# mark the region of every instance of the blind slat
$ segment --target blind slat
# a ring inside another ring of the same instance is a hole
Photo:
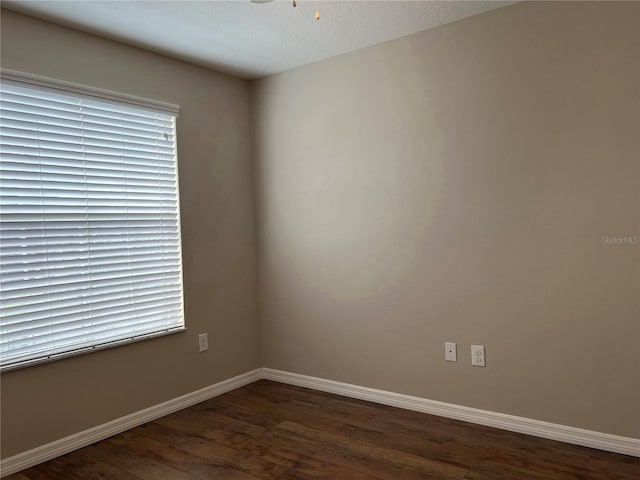
[[[31,286],[30,288],[19,291],[7,291],[4,300],[8,306],[16,305],[22,302],[29,301],[34,298],[44,295],[50,295],[52,300],[71,292],[76,292],[89,289],[97,295],[114,290],[122,290],[122,277],[118,276],[114,276],[103,279],[94,281],[89,287],[84,281],[75,282],[69,281],[57,284],[47,284],[39,286]],[[134,289],[143,288],[149,281],[149,285],[158,284],[159,283],[165,285],[179,284],[180,280],[180,271],[171,272],[149,273],[128,277],[132,280],[130,286]]]

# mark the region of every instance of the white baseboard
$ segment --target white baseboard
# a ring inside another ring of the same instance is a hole
[[[493,412],[380,390],[314,377],[266,368],[259,368],[182,396],[24,452],[0,461],[0,477],[6,476],[81,448],[161,417],[196,404],[261,379],[265,379],[406,409],[540,437],[607,451],[640,457],[640,439],[618,436],[520,417]]]
[[[375,389],[325,379],[266,368],[263,368],[263,378],[283,383],[299,386],[401,408],[506,430],[611,452],[640,457],[640,439],[618,436],[516,416],[493,412]]]
[[[262,369],[256,369],[193,392],[100,425],[5,459],[0,462],[0,476],[3,477],[84,447],[153,420],[204,401],[258,380],[262,377]]]

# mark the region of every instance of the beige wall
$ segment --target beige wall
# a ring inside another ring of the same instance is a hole
[[[331,379],[621,435],[640,437],[640,246],[602,244],[602,237],[640,236],[640,149],[639,40],[640,4],[532,3],[516,5],[253,83],[254,105],[250,105],[247,82],[3,10],[1,66],[179,104],[178,133],[187,333],[2,374],[2,454],[4,458],[178,396],[262,365]],[[246,137],[254,118],[258,239],[254,230],[251,153]],[[470,343],[487,345],[487,369],[471,368],[468,351]],[[458,341],[459,362],[444,363],[443,341]],[[198,354],[196,334],[207,331],[210,338],[210,352]],[[258,248],[261,325],[257,325],[256,244]]]
[[[248,82],[3,10],[1,63],[3,67],[179,104],[182,110],[177,124],[183,244],[186,332],[154,340],[8,373],[2,375],[2,457],[9,456],[193,391],[259,366],[256,301],[255,242],[251,184],[251,151],[245,135],[250,125]],[[197,333],[209,333],[209,352],[198,354]]]
[[[639,236],[640,4],[526,2],[268,78],[254,84],[259,252],[259,282],[263,362],[264,366],[619,435],[640,438],[640,245],[602,245],[602,237]],[[487,368],[470,367],[469,344],[486,345]],[[443,341],[458,341],[459,362],[445,363]]]

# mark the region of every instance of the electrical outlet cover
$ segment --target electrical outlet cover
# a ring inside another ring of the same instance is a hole
[[[208,350],[208,335],[207,333],[203,333],[198,335],[199,347],[199,352],[203,352]]]
[[[447,361],[456,362],[457,360],[457,348],[456,343],[452,342],[445,342],[445,360]]]

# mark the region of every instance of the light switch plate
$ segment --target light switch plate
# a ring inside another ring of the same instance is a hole
[[[471,362],[473,366],[486,367],[485,360],[485,347],[478,345],[471,345]]]

